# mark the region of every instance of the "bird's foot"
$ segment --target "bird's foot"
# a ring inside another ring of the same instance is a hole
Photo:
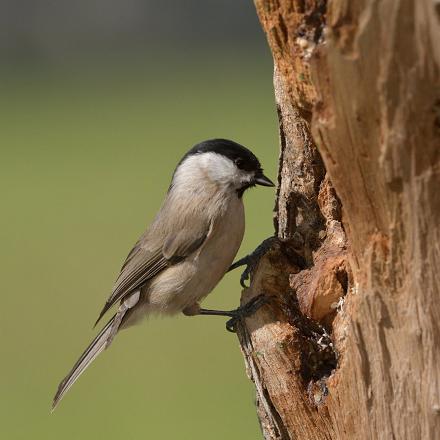
[[[240,285],[244,288],[248,287],[245,282],[249,280],[250,277],[262,256],[268,251],[274,242],[278,238],[274,237],[271,237],[266,239],[251,253],[232,264],[228,271],[228,272],[242,266],[246,266],[240,277]]]
[[[250,316],[256,312],[260,307],[264,305],[268,302],[268,298],[263,294],[261,294],[251,299],[248,303],[233,310],[228,311],[218,310],[214,310],[199,308],[196,311],[194,306],[191,310],[186,309],[182,312],[187,315],[193,315],[218,316],[226,316],[230,318],[226,323],[226,329],[231,332],[236,332],[237,323],[242,319]]]
[[[226,323],[226,329],[230,332],[235,333],[237,329],[237,325],[241,319],[252,316],[256,311],[268,302],[268,298],[263,294],[261,294],[251,299],[251,300],[246,304],[237,308],[234,312],[234,315]]]

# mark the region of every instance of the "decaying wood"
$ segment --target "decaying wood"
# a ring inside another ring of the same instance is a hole
[[[272,301],[240,326],[238,333],[248,372],[256,386],[258,414],[265,439],[436,439],[440,437],[440,192],[440,6],[433,0],[332,0],[254,0],[274,58],[274,86],[280,124],[281,148],[275,226],[277,239],[253,272],[251,287],[243,292],[243,301],[264,292]]]

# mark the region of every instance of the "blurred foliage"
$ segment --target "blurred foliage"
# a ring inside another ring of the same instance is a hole
[[[213,317],[152,318],[118,336],[113,344],[76,383],[54,414],[49,414],[51,400],[58,384],[96,332],[91,328],[128,251],[156,212],[167,189],[172,171],[180,158],[195,142],[212,137],[229,137],[251,148],[263,163],[267,175],[275,180],[278,144],[271,78],[271,59],[255,55],[214,54],[211,53],[151,55],[148,62],[130,58],[55,68],[21,70],[2,75],[0,184],[3,191],[0,224],[2,283],[2,317],[0,324],[2,355],[0,382],[2,422],[0,426],[1,439],[192,439],[254,439],[260,437],[254,406],[254,389],[248,381],[236,337],[225,331],[225,319]],[[239,257],[249,252],[272,232],[273,189],[258,188],[246,193],[247,230]],[[210,307],[234,308],[240,298],[239,272],[228,274],[204,304]]]

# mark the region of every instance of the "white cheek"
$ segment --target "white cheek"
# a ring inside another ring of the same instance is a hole
[[[215,154],[208,154],[204,158],[203,168],[208,175],[211,180],[217,183],[221,183],[228,184],[234,182],[237,177],[236,172],[237,169],[234,163],[230,160],[219,155]]]
[[[207,168],[208,174],[212,180],[219,184],[223,184],[227,186],[231,186],[236,189],[238,189],[249,183],[254,177],[253,172],[249,173],[236,167],[236,166],[233,162],[226,158],[221,158],[221,160],[217,160]]]
[[[213,183],[223,185],[228,187],[232,186],[237,189],[250,182],[254,178],[254,173],[241,170],[229,159],[221,155],[209,152],[189,157],[181,166],[175,176],[174,181],[177,185],[182,184],[187,185],[191,182],[202,185],[207,179]]]

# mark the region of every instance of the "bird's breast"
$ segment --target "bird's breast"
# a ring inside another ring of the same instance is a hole
[[[149,293],[149,302],[153,304],[157,303],[158,308],[170,313],[176,313],[193,304],[198,302],[211,292],[227,271],[232,263],[240,247],[244,234],[245,224],[244,207],[241,199],[235,197],[230,200],[220,216],[213,221],[212,228],[206,240],[198,251],[184,261],[168,269],[156,277]]]
[[[239,249],[244,235],[245,221],[242,199],[234,198],[226,210],[221,218],[214,222],[210,235],[195,258],[195,262],[199,271],[199,278],[205,278],[204,285],[208,293],[214,288],[229,268]],[[204,277],[203,274],[210,275]]]

